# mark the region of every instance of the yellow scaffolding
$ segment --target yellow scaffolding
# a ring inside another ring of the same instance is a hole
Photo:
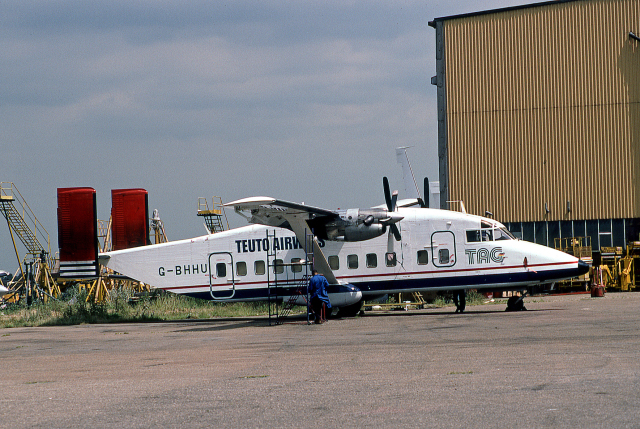
[[[226,229],[229,229],[229,225],[221,198],[221,197],[214,196],[212,199],[212,204],[210,208],[207,198],[199,197],[198,202],[197,215],[204,217],[205,226],[211,235],[225,230],[225,226],[222,220],[224,216],[224,222],[226,225]]]

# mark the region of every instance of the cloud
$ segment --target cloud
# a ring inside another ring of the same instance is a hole
[[[412,153],[415,173],[437,179],[435,92],[429,81],[434,72],[434,33],[426,21],[471,7],[467,3],[355,1],[240,1],[228,2],[156,0],[139,1],[5,0],[0,3],[0,68],[3,72],[0,88],[0,126],[7,162],[0,180],[14,180],[52,235],[55,249],[56,187],[93,186],[98,192],[99,217],[108,218],[111,188],[143,187],[149,190],[151,207],[159,208],[171,239],[184,238],[204,232],[194,212],[198,196],[221,195],[225,201],[260,193],[332,208],[367,206],[382,203],[381,175],[390,175],[399,186],[400,169],[395,163],[394,146],[416,145]],[[0,227],[0,267],[12,263],[12,251]]]

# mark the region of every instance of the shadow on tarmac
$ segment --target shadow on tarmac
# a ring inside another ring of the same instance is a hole
[[[180,328],[174,332],[208,332],[223,331],[251,327],[276,327],[275,320],[273,317],[270,324],[268,317],[261,316],[254,318],[244,317],[240,318],[182,320],[166,321],[161,323],[170,323],[184,325]],[[370,311],[359,317],[368,318],[391,317],[423,317],[444,316],[467,317],[484,315],[501,314],[506,313],[505,309],[499,308],[488,310],[468,310],[463,313],[455,313],[455,310],[448,309],[430,310],[426,311],[422,310],[396,311]],[[296,324],[307,325],[306,315],[302,314],[287,317],[282,324],[289,325]],[[560,310],[562,309],[536,309],[524,311],[527,313],[546,312]],[[345,318],[333,317],[329,320],[348,320],[353,318]],[[511,312],[515,314],[522,312]]]

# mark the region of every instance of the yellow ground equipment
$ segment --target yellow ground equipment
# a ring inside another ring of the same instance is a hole
[[[11,284],[10,289],[29,299],[46,299],[50,296],[56,297],[60,291],[51,274],[51,268],[56,263],[51,254],[49,234],[37,218],[13,182],[0,182],[0,211],[6,220],[21,273],[20,280]],[[16,242],[16,238],[21,241],[26,250],[24,256],[21,260]]]
[[[621,258],[618,263],[619,264],[620,282],[619,281],[621,291],[631,291],[636,289],[640,283],[640,279],[638,278],[640,275],[640,241],[628,242],[625,257]]]
[[[555,249],[559,250],[574,256],[592,266],[593,261],[591,237],[586,237],[576,237],[556,238],[554,241]],[[589,272],[588,272],[581,276],[560,282],[558,284],[558,289],[589,290],[591,278]]]
[[[620,270],[621,266],[620,262],[622,258],[623,252],[622,247],[601,247],[601,261],[600,268],[602,272],[602,282],[605,289],[609,291],[614,290],[621,290],[621,281]]]
[[[229,228],[228,222],[221,198],[221,197],[214,196],[212,199],[212,203],[210,207],[206,198],[202,197],[198,198],[198,204],[197,215],[204,217],[205,225],[210,234],[223,231],[225,230],[225,223],[228,230]],[[224,224],[222,219],[224,216]]]

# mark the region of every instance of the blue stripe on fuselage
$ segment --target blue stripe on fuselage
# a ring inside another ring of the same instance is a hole
[[[486,288],[498,290],[498,289],[521,288],[527,285],[542,283],[559,279],[577,277],[585,272],[577,268],[557,269],[537,272],[533,271],[514,273],[471,275],[416,279],[396,279],[368,281],[351,281],[350,283],[361,290],[364,296],[371,295],[378,295],[382,293],[395,293],[409,291],[444,290],[453,289],[476,289]],[[285,287],[271,288],[261,287],[248,289],[236,289],[233,299],[228,299],[220,301],[252,301],[267,300],[270,293],[271,299],[280,300],[285,296],[296,294],[297,287]],[[185,293],[186,295],[198,298],[211,300],[211,295],[207,292]],[[338,292],[338,290],[329,290],[329,292]],[[332,284],[331,288],[340,287]]]

